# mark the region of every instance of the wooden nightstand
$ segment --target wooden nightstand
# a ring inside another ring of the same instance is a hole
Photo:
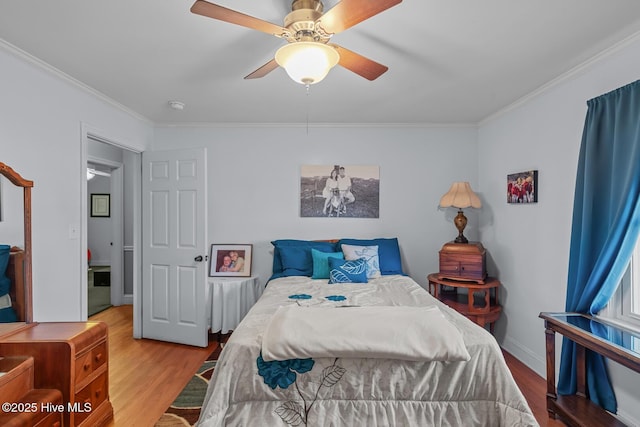
[[[486,252],[483,246],[480,242],[459,243],[451,242],[447,242],[442,248],[439,253],[439,269],[438,278],[443,279],[445,278],[457,280],[472,280],[482,284],[487,276],[486,263]]]
[[[500,283],[496,278],[490,277],[486,277],[483,283],[478,283],[471,281],[462,281],[447,279],[441,279],[438,273],[433,273],[428,275],[429,291],[433,296],[450,307],[479,325],[483,328],[488,322],[492,334],[494,330],[494,322],[499,318],[502,308],[499,304],[499,289]],[[459,293],[458,289],[466,289],[468,293]],[[442,286],[453,288],[452,290],[443,290]]]

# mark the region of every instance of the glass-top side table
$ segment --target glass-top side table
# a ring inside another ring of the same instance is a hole
[[[586,393],[586,365],[585,359],[586,349],[593,351],[626,367],[640,373],[640,334],[592,316],[578,313],[553,313],[543,312],[538,316],[545,321],[547,376],[547,409],[551,417],[559,417],[570,426],[625,426],[617,418],[589,400]],[[563,396],[557,394],[555,379],[555,333],[559,333],[568,339],[576,343],[577,361],[577,390],[575,395]]]

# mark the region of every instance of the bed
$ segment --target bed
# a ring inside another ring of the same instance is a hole
[[[209,385],[198,426],[278,426],[297,425],[320,426],[428,426],[534,426],[538,425],[504,360],[500,349],[491,334],[438,301],[402,272],[399,264],[389,264],[384,248],[387,242],[380,241],[378,256],[368,258],[378,261],[378,274],[372,274],[366,261],[366,281],[344,283],[333,280],[334,272],[345,266],[349,275],[356,264],[371,255],[360,251],[360,258],[347,260],[327,256],[330,278],[318,278],[314,271],[293,272],[286,256],[282,258],[275,240],[274,274],[261,297],[233,333],[224,347]],[[332,246],[314,250],[321,252],[339,254],[340,241]],[[370,315],[373,311],[380,315],[363,320],[366,325],[357,325],[360,314]],[[433,314],[426,322],[415,320],[414,313]],[[420,323],[419,338],[403,339],[415,333],[413,325]],[[342,333],[355,338],[331,340]],[[373,247],[372,241],[360,241],[361,247]],[[448,342],[453,342],[452,347],[439,351]],[[403,316],[408,313],[409,323],[403,323]],[[299,254],[310,252],[313,243]],[[361,334],[352,332],[360,326]],[[396,351],[406,347],[407,353]],[[352,345],[365,345],[354,349]]]

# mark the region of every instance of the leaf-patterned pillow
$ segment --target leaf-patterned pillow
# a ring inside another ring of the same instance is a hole
[[[334,258],[328,258],[330,270],[329,277],[329,284],[342,283],[367,283],[367,261],[363,258],[355,260],[345,260]]]
[[[344,258],[347,260],[354,260],[364,258],[367,263],[367,276],[369,279],[382,277],[379,265],[379,253],[378,246],[361,246],[342,244],[341,248],[344,254]]]

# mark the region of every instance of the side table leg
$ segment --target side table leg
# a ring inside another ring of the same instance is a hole
[[[576,360],[577,364],[576,368],[577,372],[577,389],[576,394],[583,397],[586,397],[586,351],[585,347],[579,344],[575,343],[576,353]]]
[[[557,395],[555,381],[555,332],[546,325],[545,326],[546,357],[547,377],[547,410],[551,418],[555,419],[556,415],[552,407],[552,401],[557,400]]]

